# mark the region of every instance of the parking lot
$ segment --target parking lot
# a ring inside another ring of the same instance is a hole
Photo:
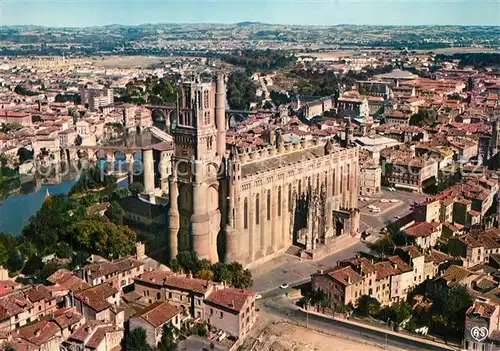
[[[405,216],[411,212],[410,207],[415,201],[419,202],[424,200],[428,196],[424,194],[418,194],[402,191],[388,191],[385,188],[380,196],[368,198],[364,197],[368,201],[358,201],[358,205],[360,209],[361,217],[361,223],[360,227],[361,231],[367,230],[376,233],[382,228],[401,217]],[[380,212],[371,212],[369,208],[370,206],[374,206],[380,209]],[[390,200],[396,201],[398,202],[390,202]]]

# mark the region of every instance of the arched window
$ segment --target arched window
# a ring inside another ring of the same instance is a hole
[[[329,173],[325,172],[324,183],[325,189],[328,193],[328,174]]]
[[[248,200],[245,196],[244,203],[244,210],[243,208],[244,216],[244,229],[248,229]]]
[[[255,217],[256,221],[256,225],[259,225],[260,219],[260,211],[259,194],[256,195],[255,204],[255,209],[256,215]]]
[[[320,177],[318,173],[316,181],[316,191],[319,191],[320,187]]]
[[[271,191],[269,190],[268,189],[267,194],[266,208],[267,214],[267,220],[269,221],[271,218]]]
[[[279,186],[278,189],[278,197],[277,201],[278,207],[278,217],[282,216],[281,215],[281,206],[282,208],[281,199],[281,186]]]
[[[301,188],[301,180],[299,180],[298,185],[298,196],[300,197],[302,195]]]

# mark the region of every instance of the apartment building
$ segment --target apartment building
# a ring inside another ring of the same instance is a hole
[[[466,314],[464,336],[464,350],[485,350],[483,351],[496,350],[500,345],[500,306],[496,304],[477,302],[467,310]],[[483,330],[485,330],[485,335],[479,335],[477,334]]]
[[[493,227],[485,231],[477,233],[469,233],[461,236],[450,238],[449,245],[450,254],[459,257],[461,257],[465,267],[471,267],[488,262],[491,255],[500,253],[500,228]]]
[[[159,301],[166,301],[180,310],[181,314],[190,316],[201,321],[211,320],[210,324],[238,338],[244,337],[253,324],[255,316],[255,293],[247,290],[227,287],[223,284],[201,279],[195,278],[190,275],[177,274],[165,271],[149,271],[134,279],[134,291],[141,296],[140,300],[149,304]],[[213,316],[219,313],[217,321]],[[223,301],[226,297],[230,300]]]
[[[130,332],[138,328],[144,329],[146,333],[146,342],[152,347],[156,347],[161,340],[163,333],[163,327],[168,324],[180,330],[181,317],[181,313],[180,309],[166,301],[157,301],[143,310],[138,312],[129,319],[129,328]]]
[[[87,320],[97,320],[112,323],[114,325],[122,327],[125,319],[124,310],[119,307],[120,297],[120,291],[113,287],[112,284],[104,283],[79,291],[74,294],[74,304],[78,313],[82,314]]]
[[[437,254],[424,255],[416,246],[399,247],[396,251],[397,255],[391,256],[380,262],[374,262],[366,258],[353,258],[338,262],[337,267],[326,271],[319,271],[311,276],[312,289],[324,292],[329,302],[331,307],[349,305],[355,306],[358,298],[363,295],[368,295],[375,298],[383,305],[388,305],[406,299],[408,292],[415,286],[427,279],[431,279],[438,273],[438,268],[447,258]]]
[[[120,290],[124,287],[134,283],[134,278],[144,273],[144,264],[140,261],[130,257],[125,258],[112,261],[104,260],[84,266],[81,270],[77,271],[77,274],[86,282],[91,285],[97,285],[105,283],[111,283],[116,288]]]
[[[227,288],[216,290],[210,294],[208,298],[204,301],[206,322],[218,329],[223,330],[233,336],[240,338],[244,338],[254,325],[257,316],[255,306],[255,293],[251,291],[243,289]]]

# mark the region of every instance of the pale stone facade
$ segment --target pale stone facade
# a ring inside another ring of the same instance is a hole
[[[281,134],[277,133],[276,142],[256,150],[237,149],[226,145],[225,96],[224,80],[220,76],[216,84],[192,82],[184,84],[177,105],[177,120],[172,132],[174,139],[173,172],[170,178],[169,243],[170,257],[175,257],[179,251],[194,250],[200,257],[215,261],[221,260],[241,262],[246,265],[264,260],[296,243],[301,243],[306,250],[317,250],[330,244],[336,237],[344,235],[356,235],[359,231],[359,212],[357,208],[358,178],[359,171],[358,148],[336,146],[330,141],[311,140],[285,144]]]

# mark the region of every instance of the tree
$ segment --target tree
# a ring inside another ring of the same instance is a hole
[[[32,255],[26,262],[23,269],[22,270],[22,274],[27,275],[29,276],[34,274],[37,271],[43,268],[44,265],[40,257],[36,255]]]
[[[438,115],[437,111],[434,109],[419,109],[418,113],[414,114],[410,118],[409,124],[422,127],[427,126],[431,126],[436,122]]]
[[[212,281],[214,276],[214,272],[208,269],[201,269],[198,274],[198,278],[206,280],[208,280]]]
[[[135,182],[130,184],[129,185],[129,189],[133,196],[137,196],[139,194],[144,192],[144,185],[141,183]]]
[[[272,102],[271,102],[267,100],[266,100],[263,105],[263,109],[272,109],[273,107],[273,106]]]
[[[391,321],[398,325],[409,318],[412,314],[412,309],[410,305],[405,301],[401,301],[399,302],[394,304],[388,308],[388,315]]]
[[[161,351],[175,351],[177,348],[178,341],[177,343],[178,330],[175,327],[168,323],[163,326],[161,341],[158,345],[158,350]]]
[[[370,250],[380,256],[384,255],[385,254],[393,254],[394,250],[394,243],[392,238],[388,235],[385,236],[377,240],[376,242],[368,244]]]
[[[397,246],[406,246],[415,244],[416,240],[417,239],[413,236],[409,236],[406,232],[399,230],[392,235],[392,239],[393,243]]]
[[[368,295],[362,295],[358,298],[357,302],[358,310],[365,315],[368,315],[372,317],[376,317],[379,313],[381,304],[380,303],[377,299],[372,297]]]
[[[154,351],[148,344],[146,338],[146,331],[142,328],[137,328],[126,334],[124,341],[124,350],[127,351]]]
[[[57,245],[55,252],[56,256],[59,258],[69,258],[72,256],[73,252],[72,248],[71,247],[68,243],[64,242],[59,242]]]
[[[128,255],[132,253],[135,247],[136,235],[133,230],[126,226],[118,225],[100,218],[94,218],[90,219],[84,219],[72,225],[69,229],[72,241],[78,250],[98,254],[111,259]]]
[[[244,74],[240,72],[233,72],[230,76],[228,81],[227,92],[227,99],[229,106],[233,109],[241,110],[245,110],[249,109],[251,102],[257,101],[256,92],[256,87],[254,83],[250,81],[248,77]]]
[[[70,199],[65,195],[59,194],[52,195],[46,199],[39,211],[35,215],[31,217],[28,223],[23,229],[21,234],[22,238],[33,243],[42,255],[45,251],[49,252],[54,248],[59,241],[65,238],[68,228],[78,219],[76,215],[68,216],[69,211],[75,211],[78,205],[74,200]]]
[[[178,263],[183,269],[186,273],[188,272],[196,275],[199,273],[200,269],[200,261],[195,251],[183,251],[178,254],[176,258],[177,258]]]
[[[112,222],[116,224],[123,224],[123,218],[125,213],[123,209],[116,201],[112,201],[107,209],[105,213],[105,216]]]
[[[81,136],[78,134],[75,138],[74,144],[77,146],[83,145],[82,144],[83,140]]]
[[[35,273],[38,282],[43,283],[45,283],[48,278],[49,277],[57,271],[62,268],[64,268],[64,266],[59,263],[55,261],[51,261],[45,264],[44,264],[42,268]]]
[[[37,115],[33,115],[31,121],[32,119],[32,123],[36,123],[41,122],[44,120],[40,117],[42,116]]]
[[[465,313],[469,307],[473,305],[473,299],[464,285],[455,285],[450,288],[444,288],[436,290],[432,295],[433,302],[432,309],[433,315],[441,315],[446,322],[449,329],[459,329],[463,328],[465,321]]]
[[[33,155],[34,151],[31,151],[23,147],[21,147],[20,149],[19,147],[17,154],[19,158],[20,163],[23,163],[27,161],[33,160]]]
[[[17,272],[21,270],[23,268],[24,264],[24,258],[19,251],[20,250],[16,250],[9,253],[8,259],[6,264],[7,268],[10,272]]]

